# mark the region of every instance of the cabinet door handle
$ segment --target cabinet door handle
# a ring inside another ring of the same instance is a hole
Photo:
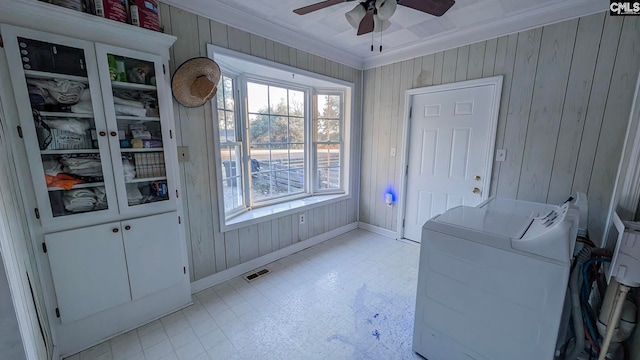
[[[125,230],[130,230],[131,228],[131,226],[127,225],[125,226]]]
[[[105,135],[106,137],[106,132],[105,131],[101,131],[100,130],[99,135],[104,137]]]
[[[118,233],[119,231],[119,229],[117,228],[113,228],[112,231],[114,233]]]
[[[110,134],[110,135],[114,137],[118,135],[117,134],[115,131],[111,131]]]

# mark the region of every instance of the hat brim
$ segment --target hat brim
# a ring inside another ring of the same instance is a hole
[[[175,99],[182,105],[186,107],[197,107],[201,106],[211,99],[216,94],[217,88],[215,88],[207,97],[203,98],[195,96],[191,93],[191,87],[194,81],[199,77],[204,76],[216,86],[220,79],[221,74],[220,69],[217,63],[211,59],[204,57],[198,57],[186,61],[178,67],[172,78],[172,92]]]

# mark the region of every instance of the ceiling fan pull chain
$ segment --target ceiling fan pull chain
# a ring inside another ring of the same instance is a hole
[[[382,42],[383,44],[382,38],[383,34],[382,36],[382,29],[380,32],[380,41],[379,52],[382,52],[382,47],[383,49]]]
[[[374,33],[372,30],[372,37],[371,48],[371,52],[375,51],[374,50]]]

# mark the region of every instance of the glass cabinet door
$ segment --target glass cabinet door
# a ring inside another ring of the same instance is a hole
[[[167,151],[173,148],[169,131],[166,126],[167,114],[164,94],[170,94],[169,89],[161,88],[165,84],[161,58],[159,56],[122,49],[100,44],[96,46],[108,125],[118,133],[110,138],[116,183],[121,211],[136,209],[144,206],[158,208],[172,206],[168,200],[175,198],[175,187],[169,174],[170,161]]]
[[[93,44],[23,29],[4,27],[2,29],[20,118],[40,213],[45,218],[67,218],[84,214],[117,210],[117,205],[107,138]]]

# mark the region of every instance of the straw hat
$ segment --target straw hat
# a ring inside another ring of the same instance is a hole
[[[216,62],[206,57],[198,57],[185,61],[175,72],[172,79],[172,89],[174,98],[181,104],[187,107],[197,107],[203,105],[215,95],[217,91],[217,85],[220,79],[220,68]]]

